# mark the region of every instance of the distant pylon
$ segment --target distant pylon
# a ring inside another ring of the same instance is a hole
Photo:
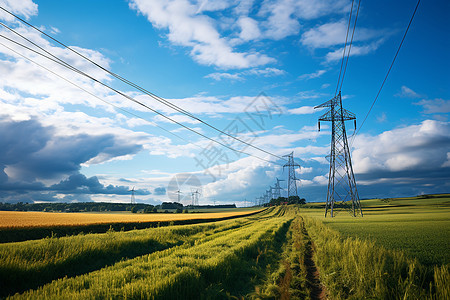
[[[272,189],[269,185],[269,188],[266,192],[268,200],[267,202],[269,202],[272,198],[273,197],[272,193]]]
[[[131,193],[131,204],[135,204],[136,203],[135,198],[135,187],[133,186],[134,187],[130,190],[129,190]]]
[[[353,171],[348,143],[345,126],[345,121],[350,120],[354,120],[356,130],[356,115],[342,107],[341,91],[339,94],[330,100],[314,108],[326,107],[330,109],[319,118],[318,126],[320,132],[320,121],[330,121],[332,125],[331,128],[332,132],[331,141],[331,152],[329,156],[330,165],[327,198],[325,213],[326,218],[328,211],[330,211],[330,216],[333,217],[336,203],[336,208],[349,208],[353,216],[359,214],[363,216],[360,203]]]
[[[199,193],[198,189],[191,189],[192,201],[192,205],[193,207],[198,206],[199,206],[199,200],[198,202],[200,191]]]
[[[178,198],[178,203],[182,203],[180,201],[180,194],[183,193],[179,190],[176,192],[175,193],[177,194]]]
[[[289,153],[291,154],[285,155],[282,157],[288,157],[288,163],[286,163],[283,167],[283,168],[288,167],[288,181],[287,185],[288,189],[288,193],[287,198],[289,199],[290,196],[298,196],[297,189],[296,181],[300,179],[296,178],[295,171],[295,167],[299,167],[300,169],[300,165],[294,162],[293,152]]]
[[[279,199],[277,198],[281,197],[281,193],[282,187],[281,189],[280,182],[285,180],[281,180],[277,178],[276,177],[277,182],[275,183],[275,187],[271,188],[276,192],[273,193],[273,197],[276,199]]]

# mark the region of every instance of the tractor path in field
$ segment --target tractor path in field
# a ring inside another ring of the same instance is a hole
[[[313,300],[323,300],[328,299],[325,287],[320,280],[320,274],[318,269],[313,259],[313,256],[315,249],[314,245],[311,240],[304,225],[303,228],[303,235],[308,238],[308,243],[305,244],[306,250],[304,259],[304,263],[306,267],[307,275],[306,275],[308,286],[310,293],[310,298]]]

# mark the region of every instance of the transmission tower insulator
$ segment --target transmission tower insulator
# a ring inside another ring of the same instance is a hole
[[[330,165],[327,199],[325,210],[325,218],[330,211],[330,216],[334,217],[337,209],[345,209],[350,211],[353,216],[359,215],[363,216],[355,180],[348,143],[345,126],[345,121],[351,120],[355,120],[355,128],[356,126],[356,116],[352,113],[342,107],[341,92],[330,100],[314,108],[321,108],[325,107],[329,110],[319,118],[319,121],[326,121],[331,122],[331,128],[332,132],[331,139],[331,149],[329,157]]]

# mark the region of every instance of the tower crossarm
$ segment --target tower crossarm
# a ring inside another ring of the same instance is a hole
[[[331,108],[330,110],[321,116],[319,117],[319,121],[324,121],[343,120],[345,121],[350,120],[354,120],[356,119],[356,115],[353,113],[345,109],[342,109],[342,116],[341,118],[341,113],[340,111],[335,109],[333,113],[333,111]]]
[[[314,107],[314,109],[328,107],[332,107],[337,105],[338,100],[338,96],[335,96],[335,97],[321,104]]]

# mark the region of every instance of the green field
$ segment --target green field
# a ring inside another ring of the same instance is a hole
[[[374,199],[361,201],[364,212],[364,218],[354,218],[343,212],[334,218],[320,218],[324,223],[348,236],[374,240],[377,244],[389,249],[399,249],[404,251],[411,257],[416,257],[422,263],[426,265],[441,265],[450,263],[450,195],[434,195],[426,197],[420,197],[389,199]]]
[[[365,217],[356,219],[341,211],[335,218],[324,218],[320,205],[272,207],[255,215],[201,224],[172,226],[134,230],[123,232],[111,230],[106,233],[76,235],[0,244],[0,296],[22,299],[256,299],[319,299],[325,295],[330,299],[449,299],[449,255],[450,195],[438,195],[430,198],[412,198],[362,201]]]

